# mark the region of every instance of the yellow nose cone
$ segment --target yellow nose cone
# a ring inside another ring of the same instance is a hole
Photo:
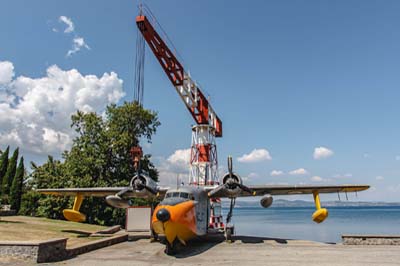
[[[314,222],[319,223],[323,222],[328,216],[328,210],[324,208],[322,208],[317,210],[313,213],[312,218]]]
[[[165,235],[167,241],[171,244],[177,239],[184,243],[192,238],[196,236],[196,225],[195,210],[193,201],[187,201],[172,206],[170,205],[161,205],[157,206],[153,213],[152,222],[153,230],[158,234]],[[170,214],[170,218],[165,221],[160,221],[157,217],[157,212],[162,209],[166,209]]]

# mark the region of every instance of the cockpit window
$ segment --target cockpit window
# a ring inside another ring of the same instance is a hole
[[[178,192],[168,192],[166,193],[164,198],[163,201],[160,202],[161,205],[169,205],[173,206],[177,204],[191,200],[195,200],[195,199],[191,193],[186,192],[182,192],[176,191]]]
[[[185,192],[168,192],[167,194],[166,192],[165,198],[177,198],[190,199],[194,199],[192,194]]]
[[[188,199],[189,197],[189,193],[183,192],[181,192],[180,195],[181,199],[182,198]]]

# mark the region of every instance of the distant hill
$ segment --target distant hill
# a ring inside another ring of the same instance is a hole
[[[377,202],[351,201],[344,200],[340,201],[322,201],[323,207],[356,207],[363,206],[367,207],[380,206],[400,206],[400,203],[394,202]],[[288,207],[314,207],[314,201],[294,200],[276,199],[271,206],[271,208]],[[250,200],[245,201],[238,199],[235,206],[239,208],[242,207],[261,207],[259,201],[248,201]],[[223,201],[223,207],[229,207],[229,201]]]

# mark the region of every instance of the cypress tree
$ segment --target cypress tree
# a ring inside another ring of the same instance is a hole
[[[8,146],[5,151],[1,154],[0,159],[0,194],[1,196],[2,188],[1,190],[2,185],[2,181],[4,176],[5,176],[7,170],[8,162],[9,150],[9,146]]]
[[[18,157],[19,152],[19,148],[16,148],[11,158],[9,159],[6,173],[2,181],[2,196],[4,200],[8,194],[9,194],[11,185],[14,177],[15,175]]]
[[[20,207],[21,203],[22,191],[23,181],[25,169],[24,168],[24,161],[23,157],[21,157],[12,184],[10,192],[10,199],[11,209],[16,210],[18,214]]]

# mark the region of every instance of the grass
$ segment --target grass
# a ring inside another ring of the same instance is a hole
[[[55,238],[68,238],[67,245],[69,247],[83,243],[99,239],[99,237],[87,237],[89,233],[93,233],[107,227],[102,226],[58,220],[55,220],[44,218],[21,216],[2,216],[0,219],[0,241],[21,241],[44,240]]]

